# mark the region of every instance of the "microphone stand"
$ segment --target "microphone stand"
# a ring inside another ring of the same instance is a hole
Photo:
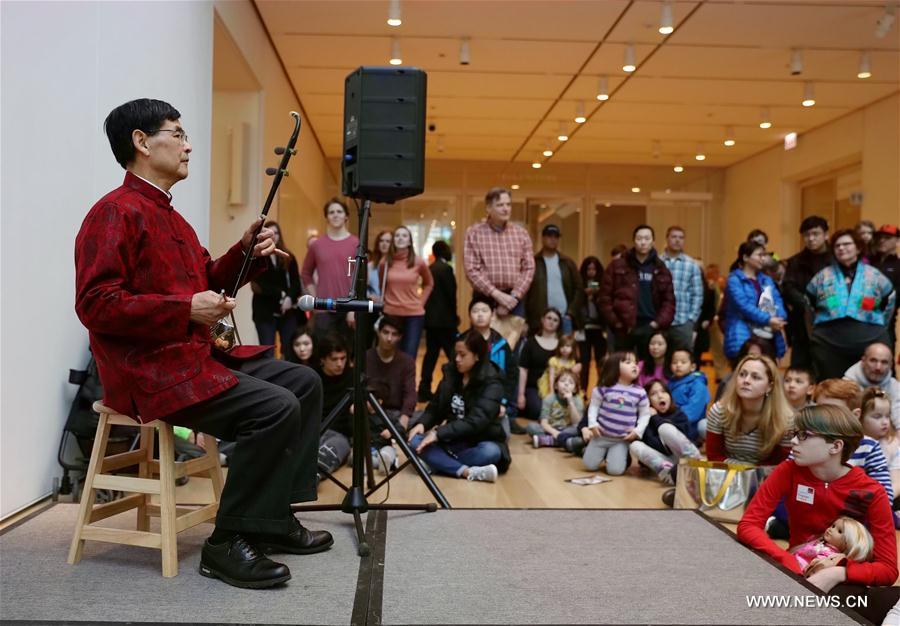
[[[357,312],[354,339],[355,366],[353,374],[353,388],[347,392],[322,425],[323,432],[351,400],[353,404],[352,483],[349,488],[326,472],[322,473],[346,492],[345,497],[340,505],[291,505],[292,511],[329,511],[338,510],[353,515],[358,539],[358,555],[364,557],[372,553],[362,525],[361,514],[370,510],[418,510],[433,512],[437,510],[435,503],[419,504],[370,504],[366,499],[411,463],[426,486],[442,508],[449,509],[450,505],[404,437],[390,420],[373,394],[367,391],[365,371],[366,351],[366,330],[368,326],[370,312]],[[378,483],[374,484],[369,432],[368,402],[379,417],[405,455],[407,460],[399,467],[393,470],[386,468],[388,476]],[[368,254],[367,250],[369,217],[371,212],[371,201],[366,199],[358,209],[359,221],[359,239],[352,281],[348,298],[353,300],[366,294]],[[367,470],[369,489],[364,491],[364,463]]]

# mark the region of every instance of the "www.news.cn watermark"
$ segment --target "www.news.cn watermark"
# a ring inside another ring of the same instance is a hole
[[[867,608],[868,597],[851,595],[844,597],[833,595],[810,595],[751,595],[745,596],[748,608],[831,608],[836,609],[845,608],[852,609]]]

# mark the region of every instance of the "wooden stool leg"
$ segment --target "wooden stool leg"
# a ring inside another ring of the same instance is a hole
[[[76,564],[81,560],[84,543],[82,536],[82,528],[90,522],[92,510],[96,495],[93,487],[95,475],[100,471],[105,454],[109,435],[110,426],[108,422],[108,414],[101,412],[89,464],[82,491],[79,511],[74,534],[68,557],[68,564]]]
[[[160,516],[161,536],[162,568],[164,577],[175,577],[178,571],[177,552],[176,526],[175,469],[175,457],[173,429],[171,425],[161,422],[158,429],[160,448]]]
[[[149,479],[153,478],[151,464],[153,460],[154,448],[154,440],[155,428],[143,426],[140,429],[140,449],[144,454],[143,459],[139,465],[139,477]],[[137,523],[136,528],[140,531],[149,531],[150,525],[150,517],[147,506],[150,502],[151,498],[150,494],[143,494],[142,504],[137,507]]]
[[[214,498],[217,503],[220,501],[224,483],[223,475],[221,466],[219,462],[219,452],[216,440],[212,435],[204,435],[204,443],[207,456],[215,460],[215,465],[210,469],[208,473],[212,483]]]

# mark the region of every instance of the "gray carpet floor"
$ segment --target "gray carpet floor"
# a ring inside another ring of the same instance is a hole
[[[330,529],[337,539],[332,550],[315,556],[280,556],[295,576],[285,587],[261,591],[239,590],[197,574],[201,546],[211,527],[202,525],[179,535],[179,575],[171,580],[161,577],[158,551],[94,542],[86,543],[84,560],[72,567],[65,563],[77,506],[58,505],[0,536],[0,620],[25,620],[309,624],[382,623],[386,624],[615,623],[706,624],[855,624],[851,617],[835,609],[752,609],[747,607],[747,594],[806,596],[814,593],[766,561],[737,544],[729,535],[690,511],[570,510],[455,510],[430,514],[393,512],[386,515],[386,535],[360,569],[351,517],[340,513],[306,513],[303,517],[310,527]],[[129,527],[134,513],[106,520],[112,526]]]
[[[382,606],[384,624],[474,623],[569,624],[855,624],[854,620],[836,609],[748,609],[746,594],[810,595],[814,593],[744,547],[692,511],[562,510],[456,510],[424,515],[393,513],[388,518]]]
[[[281,555],[277,558],[289,566],[293,577],[285,586],[266,590],[242,590],[202,576],[197,572],[202,544],[213,527],[204,523],[178,535],[179,575],[173,578],[162,578],[159,551],[92,541],[86,542],[82,562],[70,567],[66,562],[78,506],[62,503],[0,536],[0,620],[122,621],[296,624],[347,624],[351,620],[359,568],[351,517],[341,513],[308,513],[302,517],[309,527],[330,530],[335,536],[335,545],[325,553],[307,556]],[[134,528],[134,511],[103,521],[113,527]]]

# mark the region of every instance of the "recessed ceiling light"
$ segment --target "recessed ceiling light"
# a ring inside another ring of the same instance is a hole
[[[798,75],[802,74],[803,70],[803,62],[802,51],[798,49],[793,49],[791,53],[790,67],[791,75]]]
[[[723,144],[727,147],[731,147],[735,145],[734,131],[733,127],[728,126],[725,130],[725,138]]]
[[[607,76],[601,76],[599,80],[598,91],[596,99],[600,101],[604,101],[609,99],[608,80]]]
[[[392,38],[391,55],[389,62],[392,65],[401,65],[402,61],[400,49],[400,43],[398,38]]]
[[[387,24],[393,27],[397,27],[402,24],[400,0],[390,0],[388,15]]]
[[[520,185],[518,184],[512,184],[511,187],[512,190],[516,190],[520,189]]]
[[[806,82],[804,86],[804,92],[803,99],[801,104],[805,107],[810,107],[815,106],[816,102],[814,94],[814,86],[812,82]]]
[[[459,61],[460,65],[469,65],[471,62],[471,56],[469,38],[463,38],[460,44]]]
[[[872,76],[870,55],[868,51],[861,51],[857,76],[861,79],[869,78]]]
[[[567,131],[564,122],[560,122],[559,130],[557,139],[560,141],[566,141],[569,139]]]
[[[633,44],[628,44],[625,49],[622,69],[626,72],[634,72],[636,69],[636,58],[635,49]]]
[[[672,6],[670,0],[664,0],[662,7],[660,25],[658,29],[659,34],[668,35],[674,31]]]
[[[552,156],[553,154],[553,150],[548,148],[542,152],[543,156],[548,157]]]
[[[542,166],[543,165],[539,162],[533,162],[532,164],[532,168],[536,169],[540,169]]]
[[[641,189],[640,187],[636,186],[635,186],[631,188],[631,191],[634,193],[640,193]]]
[[[576,102],[576,110],[574,120],[575,122],[580,124],[586,122],[585,111],[585,107],[583,101]]]
[[[772,124],[770,111],[769,108],[762,108],[761,111],[759,126],[762,129],[766,129],[771,128]]]
[[[673,168],[674,173],[681,173],[684,171],[684,167],[680,164],[676,164]]]
[[[695,160],[702,161],[706,159],[706,156],[701,144],[698,144],[697,149],[695,156]]]

